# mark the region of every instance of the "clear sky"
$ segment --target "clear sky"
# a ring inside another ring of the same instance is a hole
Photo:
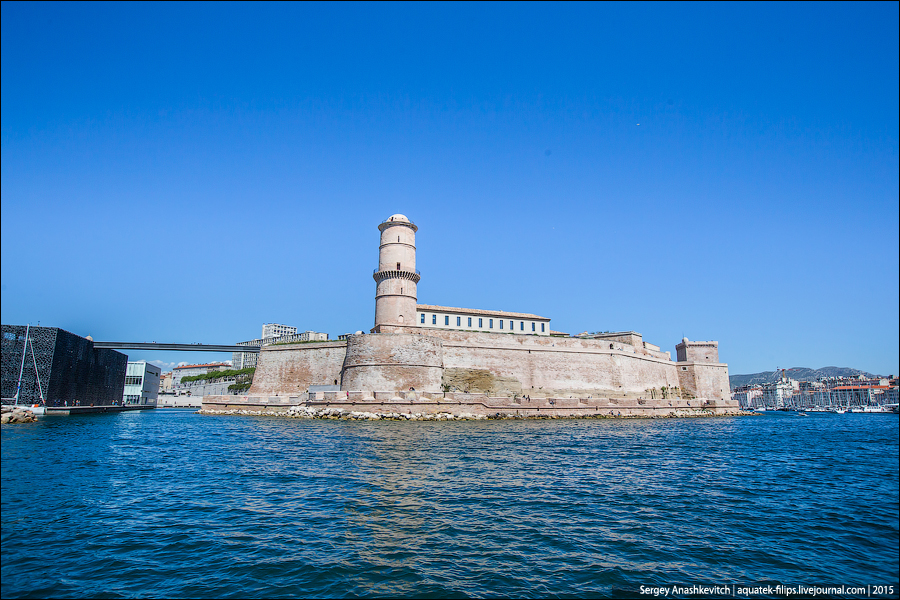
[[[846,366],[896,375],[898,361],[898,3],[500,4],[98,4],[2,2],[2,322],[55,326],[99,340],[231,343],[257,337],[266,321],[337,334],[372,328],[379,221],[403,212],[418,225],[419,303],[537,313],[565,332],[634,330],[672,354],[679,339],[716,340],[732,374],[795,366]],[[231,358],[218,354],[130,353],[130,358],[172,364]]]

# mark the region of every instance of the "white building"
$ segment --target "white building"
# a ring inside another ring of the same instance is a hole
[[[551,335],[550,324],[550,319],[533,314],[460,308],[417,304],[416,309],[416,323],[419,327],[496,333],[502,333],[547,336]]]
[[[279,343],[291,343],[315,341],[328,341],[330,336],[326,333],[311,331],[306,331],[302,333],[297,333],[297,328],[286,328],[292,329],[294,333],[287,333],[272,337],[264,337],[260,339],[238,342],[237,345],[250,346],[260,346],[271,345]],[[258,353],[243,352],[233,352],[232,357],[233,369],[256,368]],[[271,325],[282,327],[286,326],[271,324],[267,324],[263,326],[263,333]]]
[[[144,361],[127,362],[125,382],[123,394],[123,405],[137,405],[156,406],[160,383],[161,368]]]
[[[272,323],[268,323],[262,325],[262,333],[261,338],[265,339],[266,338],[281,337],[287,335],[292,335],[297,333],[297,328],[281,324]]]

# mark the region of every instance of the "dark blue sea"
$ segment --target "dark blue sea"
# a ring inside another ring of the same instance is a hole
[[[786,591],[765,593],[765,586],[883,586],[894,586],[884,597],[898,596],[898,418],[894,415],[799,415],[788,413],[740,418],[449,422],[359,422],[200,415],[191,412],[159,410],[121,414],[42,418],[38,423],[2,427],[2,597],[642,597],[652,598],[651,587],[668,587],[669,597],[690,595],[671,586],[722,585],[763,587],[762,597],[786,597]],[[697,597],[723,595],[701,590]]]

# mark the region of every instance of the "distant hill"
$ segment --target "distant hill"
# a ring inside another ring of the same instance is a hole
[[[851,377],[861,375],[871,378],[878,376],[853,368],[828,366],[816,369],[802,367],[786,369],[786,377],[801,381],[815,381],[821,378],[832,377]],[[776,381],[781,372],[768,371],[753,374],[735,375],[730,376],[730,384],[732,389],[741,386],[766,383]]]

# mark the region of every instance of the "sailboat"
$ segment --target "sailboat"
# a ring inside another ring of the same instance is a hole
[[[41,381],[36,362],[36,359],[32,340],[31,345],[31,350],[34,368],[40,396],[40,403],[26,408],[36,415],[41,415],[45,414],[45,400],[43,394]],[[19,407],[19,400],[21,389],[22,378],[30,339],[30,323],[26,327],[25,341],[23,347],[23,353],[17,385],[17,389],[12,404]]]

